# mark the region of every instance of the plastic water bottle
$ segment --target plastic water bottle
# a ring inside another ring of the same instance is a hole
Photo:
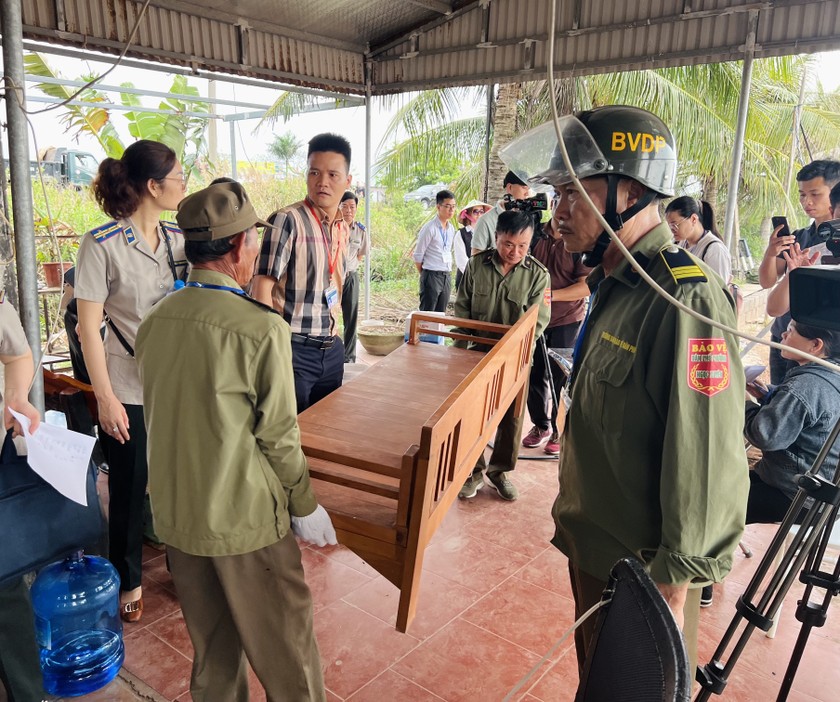
[[[122,623],[119,616],[119,577],[115,569],[106,559],[96,556],[86,556],[80,551],[61,562],[53,563],[42,570],[32,585],[31,596],[35,619],[35,626],[45,690],[54,696],[79,696],[100,689],[116,676],[124,660],[124,647],[122,637]]]

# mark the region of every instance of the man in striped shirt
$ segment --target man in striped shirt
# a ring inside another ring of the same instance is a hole
[[[251,291],[257,300],[276,309],[291,326],[292,358],[298,414],[343,384],[344,343],[336,333],[337,314],[340,308],[347,235],[347,228],[338,210],[340,199],[351,183],[349,171],[351,152],[349,142],[341,136],[327,133],[316,135],[309,143],[306,199],[280,209],[267,219],[274,227],[266,230]]]

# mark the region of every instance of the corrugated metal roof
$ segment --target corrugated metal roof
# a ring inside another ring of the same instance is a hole
[[[545,77],[550,0],[330,0],[206,0],[202,2],[172,0],[165,6],[150,5],[128,55],[135,57],[295,84],[356,93],[364,93],[367,63],[374,95],[450,85],[534,79]],[[555,69],[558,75],[583,75],[600,72],[735,60],[742,57],[752,17],[756,17],[755,57],[840,49],[840,3],[835,0],[642,0],[621,3],[614,0],[565,0],[558,4]],[[133,0],[22,0],[25,37],[119,54],[129,37],[142,4]]]

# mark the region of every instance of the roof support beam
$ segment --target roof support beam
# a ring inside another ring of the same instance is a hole
[[[452,8],[450,4],[441,0],[405,0],[410,4],[434,11],[444,15],[448,15],[452,13]]]

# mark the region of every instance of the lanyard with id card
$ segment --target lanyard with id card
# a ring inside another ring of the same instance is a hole
[[[335,285],[330,285],[325,291],[325,296],[327,305],[329,309],[331,309],[338,304],[339,300],[338,291]]]

